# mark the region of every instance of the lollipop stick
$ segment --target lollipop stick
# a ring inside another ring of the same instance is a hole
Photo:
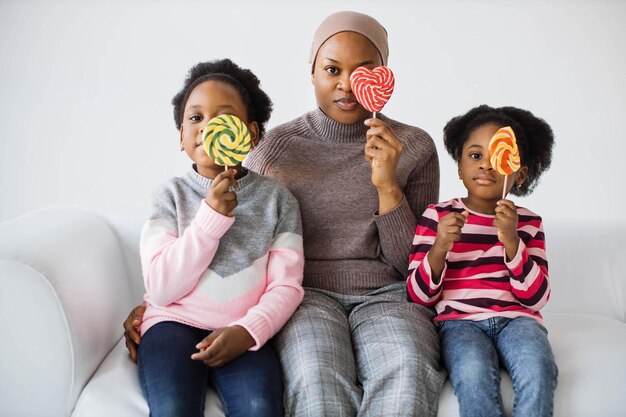
[[[372,169],[374,166],[374,159],[372,159],[371,164]],[[373,114],[373,118],[376,118],[376,113],[374,110]]]
[[[504,199],[506,195],[506,187],[508,175],[506,177],[505,175],[503,190],[502,195],[502,199]]]
[[[225,172],[229,171],[228,170],[228,165],[225,165],[224,168],[225,168],[224,171]]]

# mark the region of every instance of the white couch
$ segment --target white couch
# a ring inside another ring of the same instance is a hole
[[[0,417],[54,416],[97,417],[143,417],[148,415],[148,408],[140,390],[135,364],[129,359],[122,338],[122,322],[132,307],[141,301],[141,282],[137,249],[139,224],[121,228],[119,220],[106,218],[93,212],[74,208],[54,207],[32,212],[0,225]],[[552,298],[543,312],[560,372],[555,401],[555,416],[568,417],[626,416],[626,266],[626,224],[604,221],[545,221],[552,290]],[[458,405],[450,385],[446,383],[440,399],[440,416],[458,416]],[[214,392],[209,391],[205,416],[223,416],[219,401]],[[505,405],[510,415],[513,395],[510,380],[504,376],[502,386]]]

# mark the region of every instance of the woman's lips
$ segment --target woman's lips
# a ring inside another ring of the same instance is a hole
[[[359,107],[359,104],[357,100],[352,98],[342,98],[337,100],[336,99],[335,103],[338,107],[344,110],[353,110],[358,107]]]

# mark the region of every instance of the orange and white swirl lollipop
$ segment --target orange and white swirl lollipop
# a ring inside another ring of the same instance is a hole
[[[508,176],[520,169],[521,164],[519,152],[514,131],[509,125],[501,128],[494,134],[489,143],[489,148],[490,162],[493,168],[500,174],[505,176],[503,195],[503,199],[506,194],[506,181]]]

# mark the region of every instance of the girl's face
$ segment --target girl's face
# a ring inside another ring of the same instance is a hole
[[[211,178],[224,171],[224,167],[216,164],[213,158],[207,155],[203,148],[202,133],[207,122],[217,116],[227,114],[236,116],[246,124],[250,132],[253,146],[257,143],[258,135],[258,125],[255,121],[249,123],[247,115],[247,108],[239,92],[230,84],[217,80],[208,80],[196,86],[191,92],[185,105],[180,132],[180,143],[189,157],[196,163],[198,173],[206,177]],[[235,169],[241,169],[239,164]]]
[[[493,214],[498,201],[502,198],[502,194],[505,176],[498,173],[491,165],[489,155],[489,143],[496,131],[503,126],[493,123],[488,123],[473,130],[463,145],[461,157],[458,163],[458,173],[468,191],[468,195],[464,202],[470,209],[483,213]],[[515,185],[521,184],[526,177],[527,167],[523,166],[517,171],[507,177],[507,192]]]
[[[340,32],[329,38],[318,50],[311,79],[314,86],[318,106],[327,116],[339,123],[346,124],[351,124],[364,119],[370,114],[367,110],[360,106],[352,92],[350,84],[350,76],[353,71],[360,66],[372,69],[383,64],[378,51],[366,37],[356,32]]]

